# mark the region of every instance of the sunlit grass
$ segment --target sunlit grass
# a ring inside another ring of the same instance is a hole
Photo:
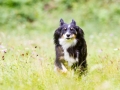
[[[69,0],[70,4],[63,0],[47,0],[36,0],[36,2],[33,0],[3,0],[0,4],[0,14],[1,12],[0,19],[0,90],[119,90],[120,88],[120,42],[119,28],[120,22],[119,17],[120,15],[119,0],[103,0],[99,1],[91,0],[79,0],[77,1],[73,0]],[[83,29],[85,33],[85,39],[87,43],[88,52],[87,61],[88,67],[88,71],[86,75],[78,76],[79,75],[70,69],[67,74],[63,74],[54,72],[54,65],[55,53],[53,39],[53,34],[55,30],[59,25],[59,18],[63,18],[66,23],[70,23],[73,18],[76,21],[77,25]]]
[[[103,90],[118,90],[120,85],[119,81],[120,81],[119,77],[120,75],[120,65],[119,67],[120,62],[119,57],[120,59],[120,53],[119,42],[117,42],[118,38],[118,36],[110,35],[110,33],[104,33],[89,35],[86,39],[88,47],[88,55],[87,59],[88,65],[88,72],[87,74],[80,77],[75,73],[71,70],[65,75],[63,74],[54,72],[54,60],[55,56],[53,40],[52,33],[46,34],[33,33],[29,34],[14,34],[18,32],[14,31],[10,33],[4,32],[0,32],[0,43],[1,41],[0,48],[0,58],[1,56],[0,65],[0,86],[1,90],[22,90],[20,89],[27,90],[78,90],[94,90],[92,89],[98,90],[102,89]],[[111,39],[108,37],[112,37]]]

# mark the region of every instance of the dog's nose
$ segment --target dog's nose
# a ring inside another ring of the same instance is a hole
[[[68,37],[70,37],[70,34],[65,35]]]

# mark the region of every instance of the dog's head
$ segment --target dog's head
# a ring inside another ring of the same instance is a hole
[[[63,20],[64,19],[60,19],[60,27],[55,31],[54,36],[54,40],[55,44],[59,43],[58,40],[60,38],[62,38],[69,41],[70,40],[83,38],[84,37],[84,33],[82,29],[78,26],[77,26],[75,21],[73,19],[72,22],[70,24],[66,24]]]
[[[64,23],[64,22],[61,18],[60,23],[61,30],[60,37],[66,39],[67,39],[67,40],[76,38],[77,32],[76,27],[76,23],[73,19],[72,22],[69,24]]]

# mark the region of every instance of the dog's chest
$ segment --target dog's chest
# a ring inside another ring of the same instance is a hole
[[[64,57],[65,61],[67,61],[69,66],[71,66],[75,63],[78,62],[78,55],[75,59],[73,56],[70,56],[68,51],[66,50],[64,50]]]
[[[59,42],[61,45],[63,49],[64,53],[64,60],[67,61],[69,66],[72,66],[74,64],[72,63],[78,62],[78,54],[76,55],[77,57],[75,58],[74,56],[70,55],[68,51],[67,50],[67,49],[76,45],[77,41],[76,39],[70,40],[68,40],[61,38],[60,37]],[[74,54],[75,54],[75,53],[74,52]]]

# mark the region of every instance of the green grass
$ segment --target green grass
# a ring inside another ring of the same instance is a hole
[[[120,14],[119,1],[112,1],[106,2],[109,0],[100,1],[90,0],[82,1],[78,3],[73,0],[69,1],[72,3],[65,2],[64,0],[59,1],[55,1],[52,3],[47,1],[43,2],[39,1],[34,2],[29,0],[12,1],[0,2],[0,13],[2,13],[0,17],[0,76],[0,90],[120,90],[120,53],[119,30],[120,20],[119,18]],[[78,25],[84,30],[85,34],[85,38],[87,43],[88,53],[87,59],[88,67],[88,73],[79,77],[73,70],[69,70],[67,74],[63,74],[54,72],[54,65],[55,53],[53,39],[53,34],[55,30],[59,25],[59,19],[62,18],[68,23],[72,21],[70,20],[74,18]],[[44,9],[47,3],[49,7],[46,9],[48,10]],[[18,6],[14,6],[14,4]]]
[[[12,33],[7,33],[7,31],[3,31],[5,32],[0,32],[0,39],[1,43],[0,54],[1,59],[0,62],[0,89],[3,90],[49,90],[80,90],[94,90],[92,89],[98,90],[102,89],[103,90],[116,90],[120,89],[119,77],[120,75],[120,65],[119,67],[120,59],[119,61],[120,55],[120,50],[119,46],[120,42],[118,42],[119,37],[114,35],[115,34],[111,35],[111,33],[106,33],[94,34],[87,36],[88,54],[87,61],[88,59],[88,71],[87,75],[84,76],[84,75],[80,77],[72,71],[71,70],[65,75],[58,73],[54,72],[54,60],[55,56],[53,40],[52,41],[53,35],[52,37],[53,33],[49,33],[40,34],[35,31],[29,34],[21,33],[20,34],[15,31],[11,32]],[[5,50],[7,52],[2,52]]]

